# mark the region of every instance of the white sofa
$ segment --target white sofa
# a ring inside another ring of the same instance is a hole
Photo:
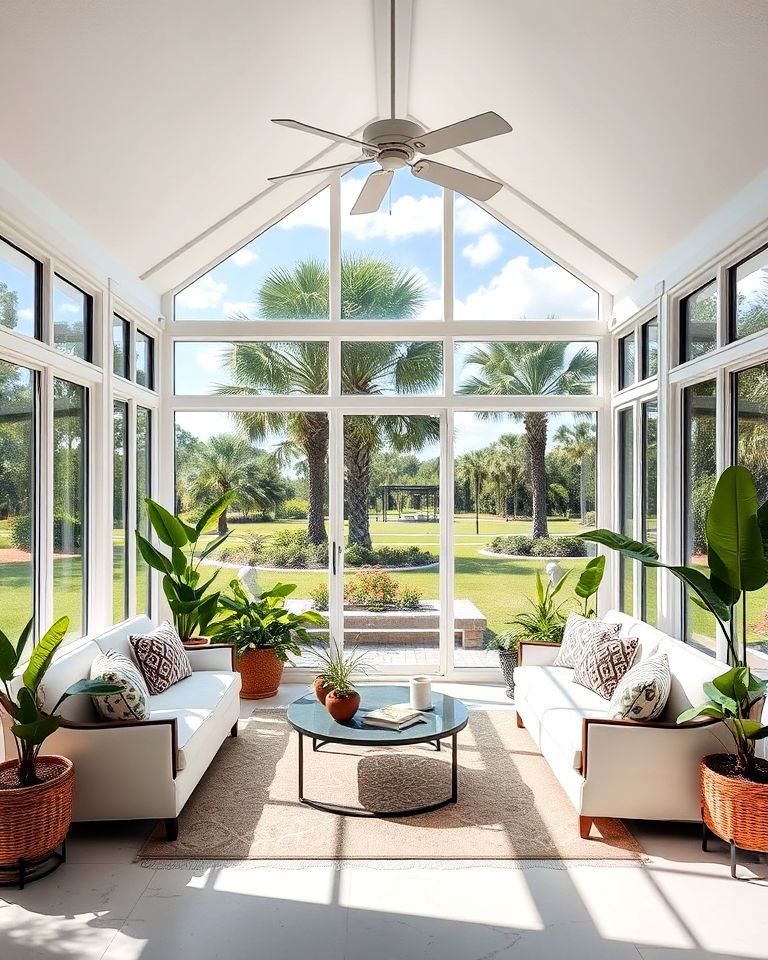
[[[45,742],[44,752],[66,756],[75,762],[74,821],[141,819],[164,819],[168,839],[176,839],[178,815],[227,736],[236,736],[239,713],[240,674],[234,670],[234,647],[222,643],[188,651],[194,673],[150,700],[151,718],[146,721],[119,722],[99,720],[89,697],[79,696],[66,700],[61,711],[66,723]],[[70,684],[89,675],[92,662],[97,653],[112,649],[131,657],[128,636],[149,631],[154,627],[147,617],[140,615],[101,634],[85,638],[63,648],[54,659],[41,688],[44,703],[50,707]],[[3,723],[5,756],[16,754],[6,717]]]
[[[657,722],[607,719],[608,701],[572,681],[573,669],[553,666],[559,644],[521,643],[515,677],[515,702],[519,726],[525,726],[579,813],[581,837],[588,837],[595,818],[610,817],[678,821],[700,821],[699,762],[704,755],[729,750],[726,733],[716,721],[707,719],[678,727],[675,720],[685,708],[704,702],[703,684],[728,669],[727,665],[621,612],[609,611],[602,619],[621,624],[621,635],[638,637],[642,658],[659,651],[668,655],[673,681],[666,709]]]

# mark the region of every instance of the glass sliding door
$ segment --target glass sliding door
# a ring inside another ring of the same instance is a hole
[[[343,417],[344,504],[345,525],[343,632],[345,647],[357,647],[372,667],[379,671],[438,671],[440,663],[440,417],[436,415],[364,414]]]
[[[53,602],[55,619],[67,614],[70,619],[68,637],[78,637],[86,631],[87,572],[86,556],[87,532],[87,390],[82,386],[60,379],[54,380],[53,437]]]
[[[515,616],[530,609],[537,573],[545,580],[572,571],[570,577],[577,577],[592,549],[572,536],[595,524],[595,414],[537,411],[509,413],[456,412],[454,422],[455,485],[452,529],[455,557],[454,586],[454,665],[458,668],[499,667],[493,641],[502,634],[516,631]]]
[[[296,584],[286,603],[292,610],[316,609],[325,614],[328,608],[328,414],[299,411],[250,411],[241,413],[176,413],[175,427],[176,509],[189,521],[199,516],[206,506],[230,489],[236,493],[232,504],[205,538],[209,542],[229,530],[229,538],[206,560],[206,576],[216,575],[215,588],[228,593],[232,579],[238,578],[253,595],[261,594],[278,584]],[[308,668],[315,661],[309,650],[295,663]],[[312,634],[317,643],[327,639],[327,630],[319,629]]]
[[[34,612],[36,554],[37,550],[35,441],[36,435],[36,380],[34,371],[0,360],[0,597],[0,629],[14,641]]]
[[[654,399],[643,403],[641,408],[642,424],[642,491],[643,503],[641,540],[657,545],[657,513],[658,491],[657,476],[658,454],[658,401]],[[658,578],[657,571],[643,566],[641,570],[641,618],[652,625],[656,625],[657,611],[657,590]]]

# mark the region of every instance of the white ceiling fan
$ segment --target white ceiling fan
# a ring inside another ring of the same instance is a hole
[[[438,152],[511,132],[512,128],[500,115],[490,111],[429,132],[418,124],[395,117],[395,18],[396,0],[390,0],[390,85],[391,117],[371,124],[364,129],[362,140],[338,134],[291,119],[276,119],[272,122],[301,131],[362,148],[363,156],[344,163],[268,178],[273,181],[337,170],[346,172],[364,164],[377,163],[379,168],[368,176],[350,214],[369,214],[377,211],[387,192],[395,170],[408,166],[414,176],[481,201],[488,200],[502,188],[501,183],[428,159],[421,159],[420,154],[429,156]]]

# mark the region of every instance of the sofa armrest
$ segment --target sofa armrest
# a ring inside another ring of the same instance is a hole
[[[600,718],[585,718],[582,723],[582,814],[596,817],[607,816],[648,819],[695,821],[700,817],[699,776],[700,759],[708,754],[726,752],[728,748],[722,727],[717,720],[684,725],[667,722],[649,722]]]
[[[235,644],[215,643],[209,645],[186,650],[188,655],[193,671],[230,671],[235,672],[236,668]]]
[[[114,750],[121,754],[128,744],[139,749],[143,753],[150,751],[156,751],[166,756],[168,761],[168,768],[172,779],[176,778],[178,771],[178,733],[176,717],[161,719],[91,722],[80,722],[64,720],[54,737],[64,733],[62,740],[68,739],[80,744],[89,751]]]
[[[561,643],[556,643],[536,641],[522,641],[518,646],[518,666],[551,666],[554,662],[561,646]]]

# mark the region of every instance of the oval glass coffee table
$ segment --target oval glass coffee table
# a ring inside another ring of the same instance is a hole
[[[309,693],[290,704],[287,713],[288,722],[298,733],[298,793],[300,802],[313,807],[340,815],[388,818],[406,817],[435,810],[457,801],[458,791],[457,735],[468,723],[468,710],[460,700],[444,694],[432,693],[433,709],[422,713],[423,721],[400,731],[365,726],[362,721],[367,712],[389,705],[409,702],[409,688],[401,686],[379,685],[362,685],[357,688],[361,696],[361,705],[351,720],[341,723],[335,721],[313,693]],[[451,795],[436,803],[395,811],[374,811],[328,803],[304,797],[304,736],[311,738],[314,752],[327,743],[362,746],[387,747],[420,744],[432,744],[440,751],[442,740],[450,737],[452,742],[451,773]]]

